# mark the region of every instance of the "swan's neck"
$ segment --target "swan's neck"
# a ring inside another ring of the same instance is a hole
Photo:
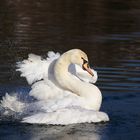
[[[78,84],[80,81],[78,79],[68,72],[68,68],[71,63],[69,57],[68,58],[67,54],[63,54],[57,61],[55,65],[54,71],[55,77],[58,83],[63,89],[71,91],[77,94],[78,94],[77,91],[76,81],[78,80]]]

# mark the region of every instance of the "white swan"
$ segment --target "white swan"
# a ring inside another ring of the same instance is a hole
[[[17,109],[15,104],[11,103],[11,99],[14,100],[7,94],[1,102],[2,106],[8,108],[17,112],[22,112],[26,117],[23,118],[22,122],[33,123],[59,124],[67,124],[87,122],[93,122],[108,121],[109,119],[107,114],[99,111],[101,104],[102,100],[102,96],[100,90],[94,85],[89,83],[95,83],[97,79],[97,73],[89,67],[88,62],[88,57],[84,52],[79,49],[73,49],[66,52],[60,56],[59,53],[55,54],[49,51],[47,59],[41,59],[41,57],[36,55],[30,54],[28,59],[18,63],[18,67],[17,71],[21,71],[21,76],[26,77],[29,84],[32,84],[32,89],[28,95],[32,96],[38,100],[35,102],[26,104],[20,101],[15,101],[22,106]]]

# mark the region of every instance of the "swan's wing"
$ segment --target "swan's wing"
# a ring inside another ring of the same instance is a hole
[[[59,53],[55,53],[51,51],[48,52],[48,57],[46,59],[42,59],[41,56],[36,55],[34,54],[30,54],[28,55],[28,59],[24,60],[20,62],[17,62],[17,71],[20,71],[21,73],[21,77],[25,77],[28,83],[31,84],[39,80],[49,77],[49,72],[50,66],[55,60],[59,58],[60,54]]]
[[[91,76],[88,72],[83,70],[80,66],[75,64],[71,64],[69,68],[69,72],[76,76],[80,79],[85,82],[94,83],[97,81],[98,77],[97,72],[95,70],[91,69],[94,75],[95,76]]]

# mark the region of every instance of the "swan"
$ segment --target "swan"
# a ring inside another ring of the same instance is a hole
[[[48,56],[47,59],[43,59],[39,56],[32,54],[29,55],[28,59],[17,63],[17,71],[21,71],[21,76],[26,78],[29,85],[31,85],[31,90],[28,95],[36,99],[36,101],[29,103],[21,101],[16,97],[14,98],[7,93],[1,102],[1,106],[2,106],[16,112],[20,112],[20,114],[23,114],[22,122],[27,123],[34,123],[57,124],[63,124],[63,125],[75,123],[91,122],[95,122],[108,121],[109,119],[107,114],[99,111],[102,101],[102,95],[100,90],[94,84],[97,80],[97,72],[90,68],[88,61],[88,58],[86,53],[79,49],[73,49],[63,53],[60,57],[60,53],[48,52]]]

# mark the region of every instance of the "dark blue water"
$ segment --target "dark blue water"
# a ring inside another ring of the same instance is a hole
[[[11,118],[3,118],[0,114],[0,140],[10,140],[8,139],[19,140],[32,139],[34,140],[47,139],[88,140],[140,140],[140,58],[140,7],[140,2],[135,0],[131,1],[90,0],[84,1],[79,0],[75,1],[71,0],[60,1],[26,0],[22,1],[10,0],[8,1],[0,2],[0,73],[0,100],[5,93],[17,92],[25,94],[30,90],[30,88],[24,79],[19,77],[19,73],[15,72],[15,66],[17,61],[27,58],[28,53],[35,53],[45,57],[48,50],[58,51],[62,53],[73,48],[80,48],[88,54],[91,66],[98,71],[99,80],[96,84],[101,90],[103,95],[103,101],[101,110],[107,113],[110,117],[110,121],[106,123],[92,124],[79,124],[64,126],[40,125],[31,125],[23,124]]]

